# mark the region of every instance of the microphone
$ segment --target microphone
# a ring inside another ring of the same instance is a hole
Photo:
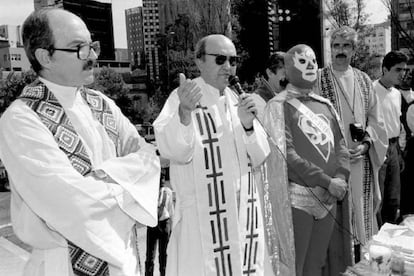
[[[240,84],[240,80],[239,80],[238,76],[234,75],[230,75],[228,79],[230,86],[234,88],[234,89],[239,95],[239,96],[246,93],[242,88]],[[257,115],[255,111],[250,112],[252,113],[256,118]]]
[[[238,76],[234,75],[230,75],[228,79],[230,86],[232,86],[240,96],[242,94],[246,92],[242,89],[242,88],[240,84],[240,80],[239,80]]]

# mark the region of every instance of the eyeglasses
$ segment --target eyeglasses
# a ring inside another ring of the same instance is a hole
[[[95,42],[88,43],[84,43],[77,46],[76,45],[76,49],[68,48],[51,48],[51,50],[63,51],[68,52],[77,52],[77,56],[79,60],[84,60],[88,59],[91,53],[92,49],[96,55],[97,56],[99,56],[101,50],[99,41],[93,41]]]
[[[353,49],[353,45],[350,43],[346,43],[342,44],[338,43],[334,43],[333,45],[332,43],[332,48],[336,51],[340,50],[341,48],[346,51],[349,51]]]
[[[204,55],[216,56],[215,61],[217,65],[222,65],[228,60],[230,64],[230,66],[236,66],[240,61],[240,57],[238,56],[228,56],[217,54],[213,54],[207,53]]]

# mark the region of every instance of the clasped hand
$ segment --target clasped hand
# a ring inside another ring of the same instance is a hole
[[[347,191],[348,184],[343,179],[339,178],[332,178],[329,185],[328,190],[332,196],[334,196],[337,200],[341,200],[344,198]]]
[[[363,158],[364,154],[368,151],[368,146],[366,143],[362,143],[353,148],[354,149],[349,149],[350,156],[350,160],[351,162],[355,162]]]

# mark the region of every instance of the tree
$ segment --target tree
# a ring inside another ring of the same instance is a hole
[[[325,16],[328,18],[331,24],[335,28],[342,26],[349,26],[353,28],[358,32],[366,26],[366,22],[368,15],[365,11],[365,0],[324,0],[327,8]]]
[[[381,0],[390,13],[391,24],[394,30],[396,30],[396,39],[400,39],[403,41],[404,47],[406,47],[410,53],[413,58],[414,54],[414,36],[413,38],[414,32],[413,33],[414,26],[414,1],[410,0],[402,2],[394,0]],[[404,19],[404,24],[400,19],[399,12],[399,8],[406,11],[406,15]],[[411,28],[406,27],[411,24]],[[408,30],[409,28],[411,32]]]
[[[166,25],[173,24],[180,15],[187,15],[189,20],[188,21],[189,32],[191,33],[193,39],[191,43],[193,45],[202,37],[214,33],[225,34],[229,36],[231,31],[230,16],[230,0],[164,0],[160,2],[159,9],[165,13]]]
[[[123,94],[126,94],[128,91],[124,87],[124,83],[121,75],[112,69],[104,66],[101,70],[95,73],[95,79],[94,83],[90,86],[91,88],[102,92],[111,98],[115,99]]]
[[[359,38],[357,42],[355,54],[352,59],[351,65],[365,72],[373,79],[377,79],[380,75],[380,63],[377,53],[370,54],[368,46],[365,41],[365,38],[373,32],[373,29],[366,24],[368,16],[365,10],[365,0],[325,0],[327,8],[327,12],[326,16],[330,19],[330,23],[336,28],[343,26],[350,26],[356,30]]]
[[[11,71],[3,82],[1,88],[1,92],[0,94],[3,100],[3,104],[0,107],[0,113],[2,113],[21,93],[24,87],[29,84],[33,82],[37,77],[36,73],[32,70],[20,72]]]
[[[158,100],[157,102],[157,100],[156,97],[151,97],[142,115],[141,115],[144,122],[147,122],[152,123],[158,116],[161,110],[162,105],[161,107]]]

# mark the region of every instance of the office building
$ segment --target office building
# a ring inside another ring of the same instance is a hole
[[[141,69],[145,62],[144,40],[143,19],[143,7],[135,7],[130,9],[125,10],[126,28],[127,42],[128,48],[129,60],[131,64],[131,68],[134,69],[140,67]]]
[[[6,38],[12,48],[20,47],[24,44],[22,42],[21,31],[21,26],[9,25],[0,25],[0,37]]]
[[[115,60],[115,53],[113,29],[112,10],[112,4],[108,3],[103,3],[91,0],[34,0],[35,9],[37,9],[48,6],[52,6],[65,9],[81,17],[85,22],[90,32],[91,32],[92,40],[96,40],[100,41],[101,47],[101,53],[99,57],[99,61],[104,60],[106,61],[111,60]]]
[[[159,52],[157,41],[157,36],[160,32],[160,19],[158,5],[158,0],[143,0],[143,24],[144,44],[145,56],[146,54],[147,71],[148,77],[152,80],[159,80],[160,75]]]
[[[383,56],[390,51],[391,51],[391,25],[389,21],[379,24],[371,25],[372,31],[366,38],[365,36],[365,42],[366,44],[369,48],[369,53],[372,54],[378,54],[379,56]]]

